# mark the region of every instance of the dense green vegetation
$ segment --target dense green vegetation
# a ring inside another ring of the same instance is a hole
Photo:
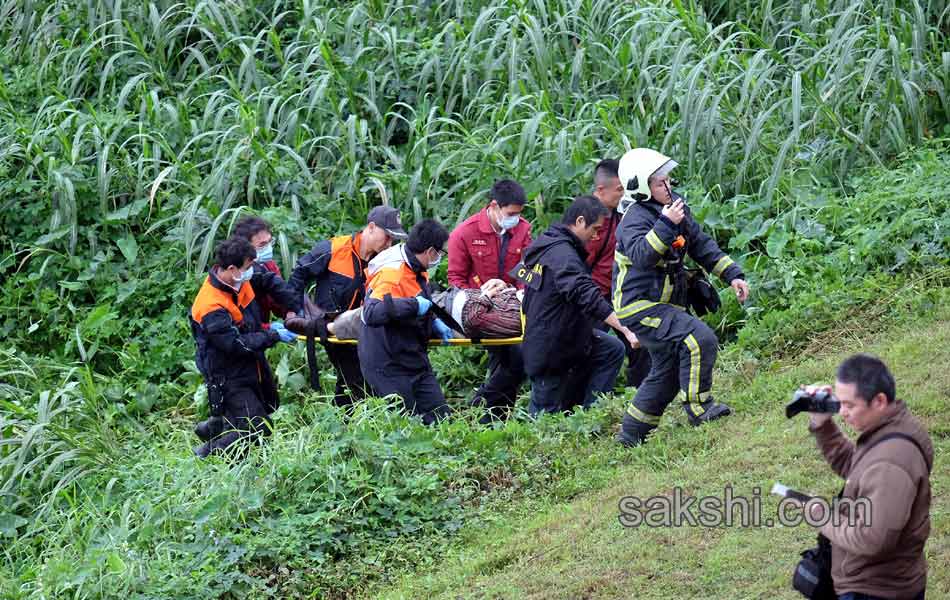
[[[286,271],[314,239],[359,226],[369,206],[385,201],[401,208],[409,222],[433,215],[450,225],[478,209],[493,178],[511,175],[526,184],[535,229],[545,227],[571,196],[590,188],[589,172],[597,160],[643,144],[675,155],[691,207],[750,275],[754,298],[744,309],[724,293],[724,310],[710,320],[744,364],[766,366],[846,327],[846,314],[877,324],[905,311],[929,311],[950,279],[950,156],[946,140],[950,132],[950,11],[945,1],[618,2],[598,0],[408,2],[236,1],[9,0],[0,4],[0,370],[0,598],[350,596],[408,566],[434,561],[430,551],[463,523],[527,495],[565,498],[590,485],[604,456],[585,450],[617,421],[620,398],[589,414],[485,430],[465,416],[428,431],[372,402],[348,420],[325,404],[325,394],[305,392],[300,349],[272,350],[285,401],[274,440],[239,468],[192,459],[190,426],[205,406],[185,315],[215,244],[245,210],[258,211],[277,225],[280,263]],[[450,396],[465,396],[481,375],[478,352],[438,351],[436,362]]]

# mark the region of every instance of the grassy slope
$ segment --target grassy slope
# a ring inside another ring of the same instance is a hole
[[[806,429],[805,416],[786,421],[781,407],[796,383],[829,379],[839,358],[859,347],[881,355],[890,365],[898,382],[898,393],[929,426],[937,454],[933,484],[932,533],[927,548],[930,569],[928,597],[950,597],[950,473],[941,462],[950,445],[950,418],[945,411],[950,385],[950,310],[945,301],[933,310],[886,332],[873,334],[853,330],[838,343],[822,344],[819,354],[775,364],[766,372],[748,373],[736,368],[729,382],[720,369],[718,389],[728,392],[739,414],[720,424],[698,430],[688,429],[679,414],[667,420],[649,445],[624,455],[611,477],[567,503],[526,502],[505,518],[495,519],[489,527],[471,526],[435,570],[406,575],[395,588],[372,595],[385,598],[626,598],[635,593],[638,598],[732,597],[739,598],[799,598],[789,587],[789,574],[800,551],[813,542],[811,528],[733,528],[625,529],[618,522],[618,502],[625,494],[646,497],[667,493],[676,485],[692,496],[723,495],[724,486],[732,484],[736,495],[750,495],[756,485],[766,493],[774,480],[827,496],[836,492],[839,483],[822,462]],[[622,453],[602,439],[591,449],[610,464]],[[763,498],[764,514],[774,516],[777,503],[772,495]]]

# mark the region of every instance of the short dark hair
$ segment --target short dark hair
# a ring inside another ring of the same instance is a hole
[[[566,210],[562,218],[562,224],[567,225],[574,225],[578,217],[583,217],[589,226],[595,224],[599,218],[609,216],[609,211],[596,197],[588,195],[576,197],[571,204]]]
[[[406,244],[408,249],[413,253],[421,253],[425,251],[429,248],[434,248],[438,250],[442,250],[449,238],[449,234],[445,227],[435,219],[424,219],[413,226],[409,233]]]
[[[857,395],[863,399],[868,405],[877,394],[882,393],[886,396],[888,404],[895,400],[895,381],[884,362],[874,356],[866,354],[856,354],[849,357],[839,365],[836,375],[837,381],[847,384],[855,384],[857,388]]]
[[[490,199],[495,200],[500,207],[502,207],[513,204],[522,205],[526,204],[526,195],[522,186],[518,183],[509,179],[503,179],[495,182],[492,187],[490,193]]]
[[[250,241],[253,236],[263,231],[271,232],[271,225],[265,220],[256,216],[247,216],[238,221],[235,226],[232,235],[235,237],[242,238]]]
[[[248,259],[252,260],[256,259],[257,253],[250,241],[246,239],[234,236],[218,244],[215,250],[215,263],[219,268],[226,269],[232,266],[243,267]]]
[[[594,170],[594,181],[595,185],[599,185],[605,180],[619,178],[619,160],[615,159],[602,159],[596,166]]]

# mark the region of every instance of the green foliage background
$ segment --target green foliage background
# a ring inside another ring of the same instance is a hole
[[[483,430],[464,419],[426,432],[370,402],[365,414],[347,424],[315,394],[304,393],[301,353],[282,348],[272,353],[288,405],[278,416],[283,431],[257,460],[234,470],[191,461],[189,425],[204,407],[186,316],[214,245],[245,210],[257,211],[276,224],[283,270],[317,238],[358,228],[369,207],[383,201],[399,207],[410,222],[433,215],[451,226],[479,208],[492,181],[502,175],[522,180],[531,198],[528,215],[540,231],[573,195],[588,190],[595,161],[644,144],[677,156],[689,203],[716,237],[748,270],[755,292],[748,308],[723,293],[724,309],[709,322],[755,360],[804,349],[813,331],[830,331],[856,307],[881,317],[913,291],[915,306],[926,311],[932,289],[948,283],[950,15],[946,1],[617,2],[604,0],[277,2],[233,1],[9,0],[0,4],[0,356],[0,594],[11,597],[207,597],[322,592],[340,596],[424,551],[426,535],[450,533],[484,488],[502,496],[518,489],[547,490],[584,461],[568,451],[615,419],[604,412],[541,428],[514,423],[501,430]],[[451,396],[464,396],[480,377],[478,352],[442,352],[435,359]]]

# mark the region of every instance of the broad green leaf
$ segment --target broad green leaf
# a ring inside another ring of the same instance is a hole
[[[133,236],[130,235],[124,238],[118,239],[116,243],[126,260],[130,264],[134,264],[138,253],[138,244]]]
[[[108,555],[107,562],[110,572],[116,574],[125,572],[126,568],[127,568],[125,563],[118,553],[112,552]]]
[[[773,258],[777,258],[781,257],[785,247],[789,241],[789,235],[787,231],[783,230],[778,230],[772,232],[769,236],[766,246],[766,250],[769,256]]]
[[[0,537],[16,537],[18,528],[23,526],[28,523],[27,519],[14,514],[0,514]]]
[[[123,222],[127,220],[131,217],[137,216],[148,204],[148,199],[141,199],[126,205],[118,209],[107,214],[105,218],[106,222]]]

